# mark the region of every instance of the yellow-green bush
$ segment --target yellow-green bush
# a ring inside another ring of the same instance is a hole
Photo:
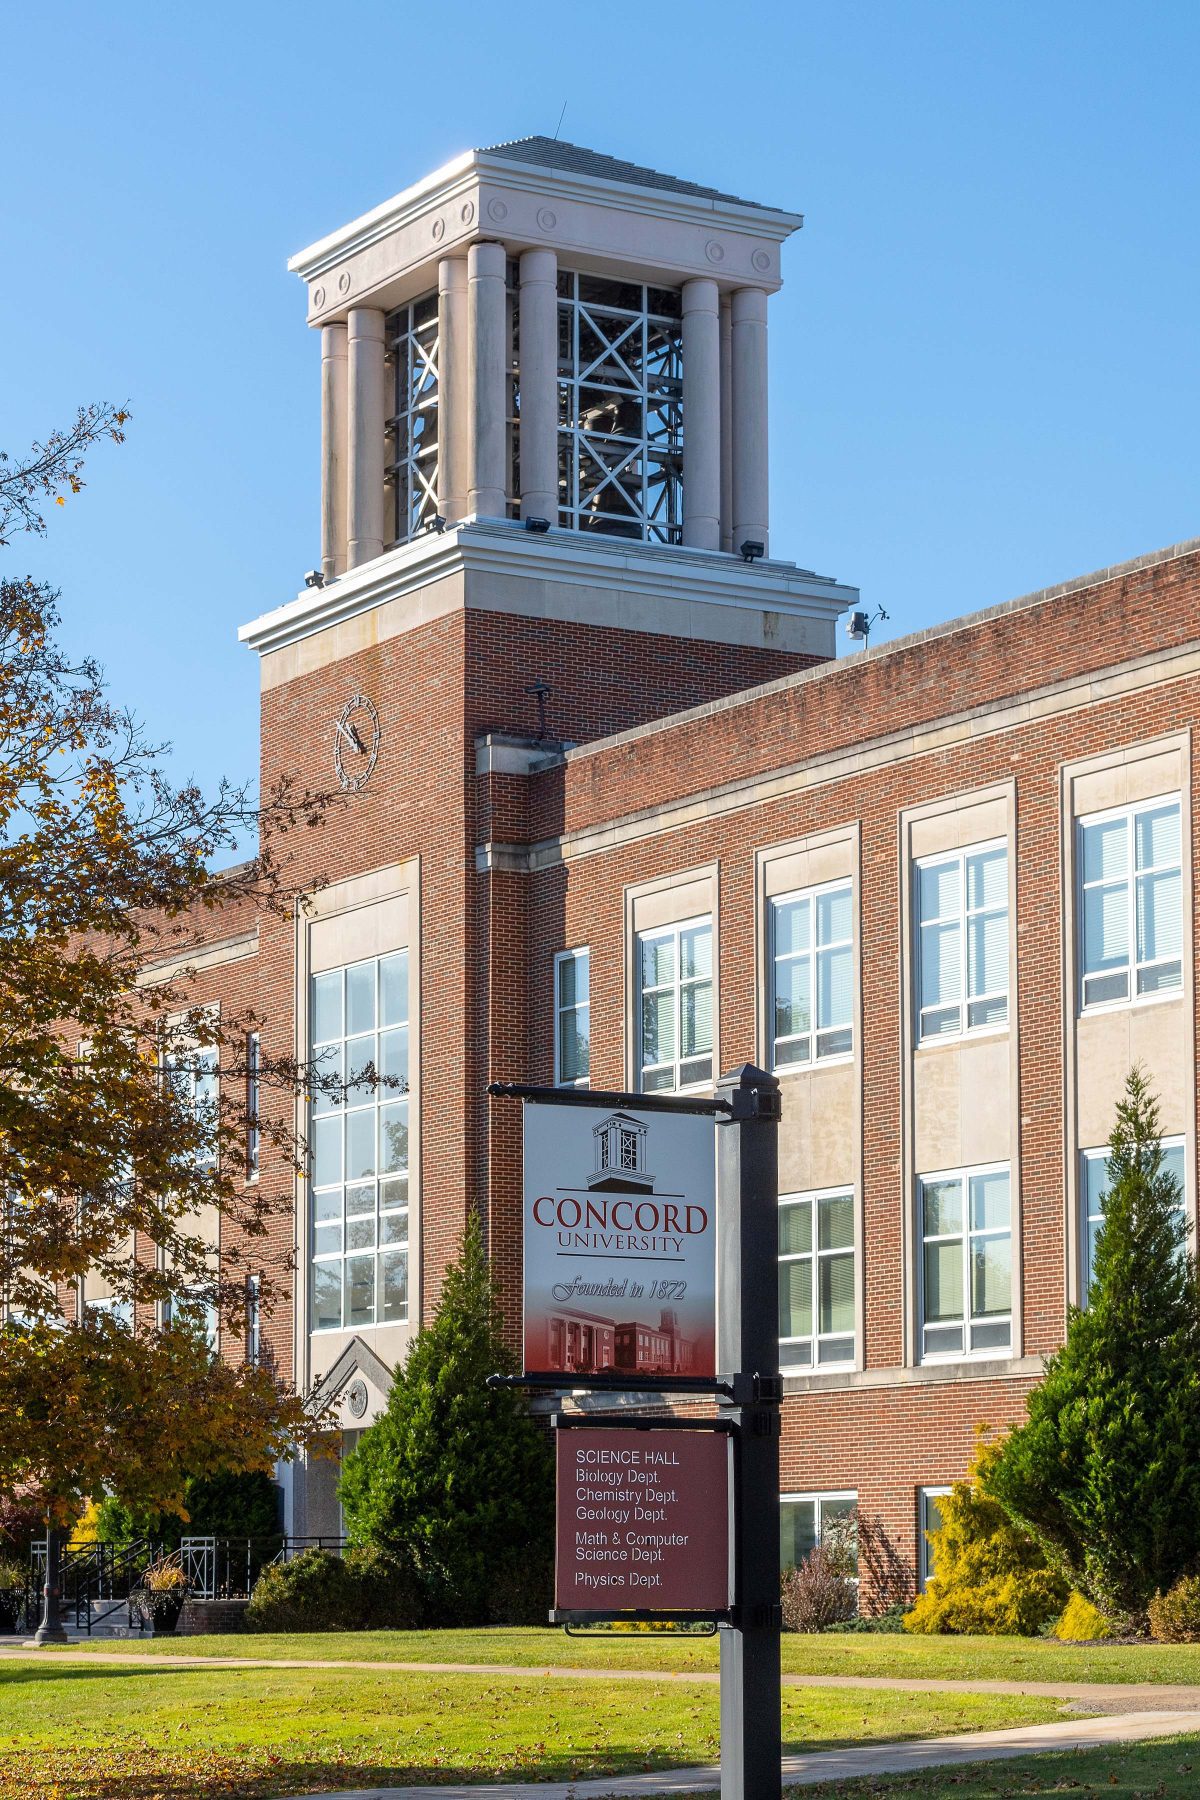
[[[1110,1623],[1096,1607],[1080,1593],[1074,1591],[1054,1628],[1054,1635],[1062,1641],[1073,1642],[1087,1642],[1114,1636]]]
[[[950,1494],[939,1501],[941,1528],[930,1535],[937,1571],[902,1622],[909,1632],[1003,1635],[1036,1635],[1064,1606],[1069,1592],[1066,1583],[1049,1568],[1034,1541],[1014,1526],[998,1503],[986,1494],[987,1472],[996,1459],[999,1446],[980,1438],[967,1478],[954,1484]]]
[[[1148,1608],[1151,1635],[1157,1642],[1174,1643],[1200,1641],[1200,1576],[1185,1576],[1176,1582],[1166,1594],[1158,1593],[1149,1601]]]

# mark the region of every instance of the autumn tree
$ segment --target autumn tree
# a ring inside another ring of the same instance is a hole
[[[296,1093],[316,1077],[293,1058],[258,1054],[259,1118],[247,1118],[246,1040],[256,1020],[198,1006],[189,958],[222,912],[290,911],[295,903],[282,846],[288,834],[319,824],[325,802],[284,783],[258,798],[248,786],[223,783],[212,796],[167,778],[162,754],[131,713],[109,699],[98,663],[68,658],[58,640],[59,596],[31,579],[0,579],[0,1378],[0,1495],[36,1492],[52,1517],[64,1522],[85,1498],[107,1491],[139,1509],[183,1511],[186,1480],[218,1471],[264,1468],[319,1425],[264,1366],[212,1354],[203,1322],[215,1315],[236,1338],[244,1335],[251,1257],[263,1313],[288,1275],[264,1250],[272,1210],[291,1207],[291,1193],[245,1182],[246,1129],[251,1122],[285,1160],[302,1150],[289,1131]],[[18,462],[0,461],[0,542],[15,529],[42,530],[41,505],[80,490],[83,452],[102,438],[121,439],[127,409],[93,406]],[[84,1275],[99,1276],[116,1304],[103,1316],[80,1305]],[[221,1218],[219,1265],[203,1222]],[[251,858],[220,868],[248,838],[258,845]]]

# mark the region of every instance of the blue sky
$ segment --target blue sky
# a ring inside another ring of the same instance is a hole
[[[17,452],[87,399],[130,400],[135,418],[125,447],[96,453],[85,493],[54,513],[49,537],[4,552],[8,573],[32,571],[62,586],[68,639],[103,659],[115,690],[174,751],[172,771],[208,782],[257,770],[257,670],[235,627],[290,597],[318,556],[318,345],[286,257],[467,147],[554,129],[565,99],[564,138],[806,213],[806,227],[785,250],[785,290],[772,304],[772,552],[859,585],[896,634],[1200,533],[1196,413],[1200,376],[1200,169],[1193,117],[1200,66],[1200,7],[1186,0],[1135,7],[1106,0],[799,0],[661,8],[532,3],[260,5],[69,4],[6,14],[4,255],[0,445]]]

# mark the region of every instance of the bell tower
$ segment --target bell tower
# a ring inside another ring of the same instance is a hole
[[[545,137],[469,152],[294,257],[289,265],[307,285],[309,323],[322,333],[322,573],[327,584],[428,533],[476,521],[523,522],[531,528],[765,560],[768,554],[767,306],[780,284],[780,246],[802,223],[801,217]]]

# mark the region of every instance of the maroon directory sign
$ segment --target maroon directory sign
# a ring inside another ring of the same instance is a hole
[[[731,1448],[727,1432],[671,1428],[615,1429],[583,1426],[560,1427],[557,1438],[556,1614],[561,1615],[608,1615],[629,1612],[723,1615],[732,1604],[729,1531]]]

